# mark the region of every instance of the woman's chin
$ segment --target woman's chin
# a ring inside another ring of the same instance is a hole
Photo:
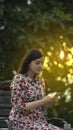
[[[36,74],[39,74],[40,72],[41,71],[36,71]]]

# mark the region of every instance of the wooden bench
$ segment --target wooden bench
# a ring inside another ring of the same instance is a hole
[[[8,118],[11,107],[10,98],[11,100],[11,92],[9,87],[11,82],[10,80],[6,80],[8,81],[4,81],[0,82],[0,130],[8,128],[7,129],[9,130],[10,128],[9,129],[10,125],[9,127],[9,122]]]
[[[2,130],[2,128],[8,128],[8,130],[10,130],[9,120],[8,119],[9,113],[11,109],[11,101],[10,103],[11,97],[11,91],[9,85],[10,87],[11,80],[8,80],[0,82],[0,130]],[[47,116],[47,119],[48,123],[51,123],[62,128],[63,128],[64,124],[67,123],[64,119],[58,118],[50,118],[49,120]]]

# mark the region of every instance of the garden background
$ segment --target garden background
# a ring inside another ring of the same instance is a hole
[[[44,52],[45,57],[45,61],[44,62],[42,75],[43,75],[46,85],[46,94],[58,94],[59,100],[57,104],[51,108],[48,109],[48,117],[60,117],[65,119],[73,125],[73,0],[23,0],[0,0],[0,81],[9,80],[11,80],[13,76],[17,70],[18,67],[21,59],[28,49],[33,48],[37,48]]]

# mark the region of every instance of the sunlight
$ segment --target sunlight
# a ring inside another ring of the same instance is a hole
[[[31,0],[27,0],[27,4],[30,5],[32,3]]]
[[[57,65],[58,64],[57,61],[54,61],[54,65]]]
[[[73,75],[69,74],[67,74],[68,82],[70,84],[72,84],[73,82]]]
[[[50,51],[47,52],[47,56],[45,56],[44,64],[43,65],[43,69],[45,69],[49,72],[51,72],[51,69],[55,66],[63,70],[64,70],[65,66],[66,65],[68,69],[67,73],[64,73],[67,75],[63,77],[62,78],[59,74],[58,77],[55,79],[58,81],[62,81],[65,85],[66,86],[67,86],[73,83],[73,68],[72,70],[73,64],[73,47],[71,47],[71,48],[66,45],[66,42],[63,42],[62,46],[63,48],[59,51],[61,52],[57,51],[59,52],[55,51],[57,52],[58,60],[58,62],[54,54],[54,49],[56,49],[52,46],[50,47]],[[61,39],[64,37],[60,36]],[[61,62],[62,59],[63,62]]]
[[[65,56],[64,51],[61,50],[60,53],[59,57],[60,55],[60,59],[64,59]]]
[[[68,51],[72,54],[70,55],[73,55],[73,47],[69,48],[68,47]]]
[[[48,56],[51,56],[53,54],[51,52],[47,52]]]
[[[64,68],[64,65],[60,64],[58,64],[58,67],[62,69]]]
[[[71,67],[69,70],[70,75],[71,74],[73,74],[73,69]]]
[[[63,42],[63,45],[64,49],[67,48],[66,42]]]
[[[51,51],[54,51],[54,47],[52,46],[50,46]]]
[[[65,90],[64,95],[66,96],[66,100],[64,101],[69,102],[71,99],[71,88],[69,88]]]
[[[60,35],[60,39],[63,39],[63,35]]]
[[[48,67],[49,58],[46,56],[45,57],[44,64],[43,65],[43,69],[47,69],[49,72],[50,68],[51,67]]]
[[[67,56],[68,59],[72,59],[72,55],[69,53]]]
[[[62,80],[61,79],[61,77],[59,76],[55,79],[58,81]]]
[[[48,67],[48,64],[49,60],[47,56],[45,56],[43,67]]]
[[[67,66],[71,66],[72,68],[73,64],[73,59],[71,59],[73,58],[69,59],[66,63]]]

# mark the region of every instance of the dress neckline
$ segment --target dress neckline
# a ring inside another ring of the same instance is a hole
[[[38,80],[36,76],[34,79],[31,77],[29,76],[31,75],[25,74],[22,75],[27,78],[30,82],[36,82]]]

